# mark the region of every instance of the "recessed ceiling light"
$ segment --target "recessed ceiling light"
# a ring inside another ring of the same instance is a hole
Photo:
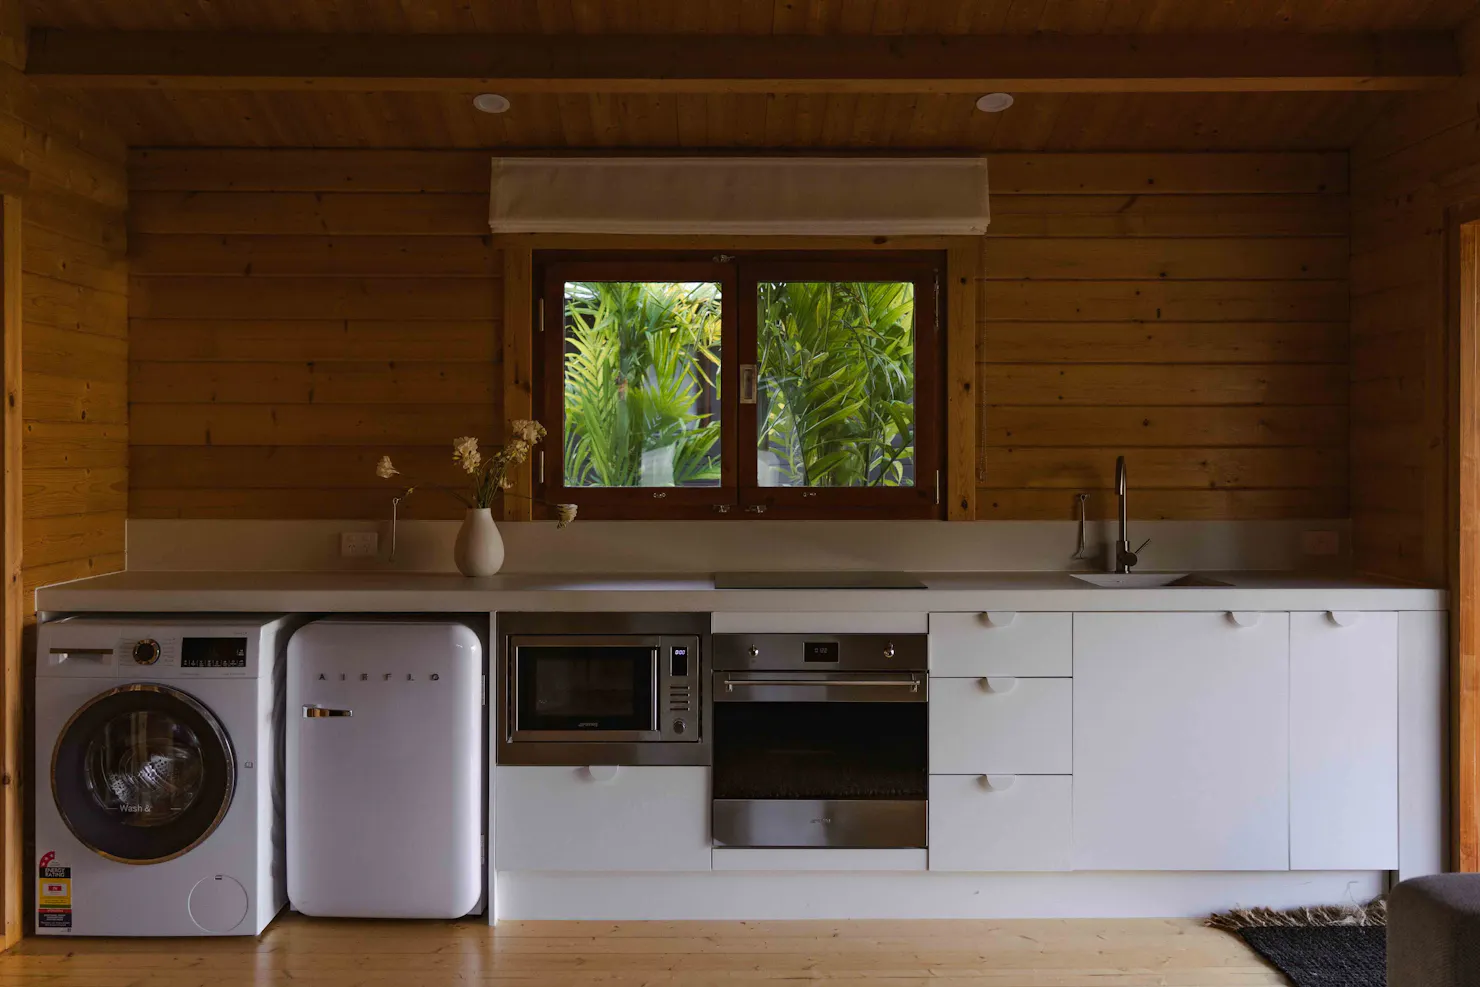
[[[510,107],[510,101],[504,96],[492,93],[485,93],[476,96],[473,100],[474,107],[481,112],[492,114],[500,114],[506,112]]]
[[[976,108],[983,112],[994,113],[1001,112],[1011,107],[1014,103],[1014,98],[1011,94],[999,92],[982,95],[976,102]]]

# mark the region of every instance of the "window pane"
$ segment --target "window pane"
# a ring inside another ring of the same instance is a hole
[[[915,426],[914,285],[909,282],[788,282],[759,284],[758,377],[758,484],[763,487],[846,487],[913,486]]]
[[[564,283],[564,474],[566,487],[718,487],[721,477],[720,416],[721,285],[713,282],[651,282],[605,281]]]

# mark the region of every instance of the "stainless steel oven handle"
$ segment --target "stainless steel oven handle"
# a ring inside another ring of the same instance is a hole
[[[840,679],[818,680],[770,679],[726,679],[723,683],[727,692],[733,691],[736,686],[792,686],[805,687],[809,686],[840,687],[908,687],[910,692],[918,692],[921,683],[917,680],[848,680]]]

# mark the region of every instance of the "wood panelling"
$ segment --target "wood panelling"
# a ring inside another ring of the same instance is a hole
[[[31,182],[21,206],[23,216],[21,262],[24,564],[26,585],[120,568],[126,503],[127,409],[127,291],[125,206],[127,191],[124,144],[85,103],[57,93],[39,92],[8,65],[0,65],[0,132],[16,132],[16,142],[0,140],[0,158],[8,157],[30,171]],[[0,9],[17,5],[0,0]]]
[[[1067,0],[1023,2],[964,0],[739,0],[578,0],[416,0],[363,0],[355,3],[287,4],[273,0],[149,0],[25,0],[33,24],[77,29],[380,32],[610,33],[829,34],[1168,33],[1252,31],[1368,31],[1453,29],[1474,9],[1474,0],[1343,0],[1339,3],[1293,3],[1288,0]]]
[[[22,645],[20,624],[34,620],[31,591],[40,584],[122,569],[127,482],[125,221],[127,190],[124,145],[84,103],[58,93],[38,91],[18,70],[25,62],[24,23],[18,0],[0,0],[0,173],[23,168],[29,179],[22,195],[6,195],[4,206],[7,334],[4,348],[6,515],[4,557],[9,597],[5,605],[3,719],[0,729],[0,859],[0,949],[18,942],[24,927],[26,785],[23,697],[32,667],[30,648]]]
[[[1068,518],[1078,490],[1092,491],[1091,508],[1104,515],[1115,455],[1130,457],[1137,516],[1193,518],[1343,517],[1348,512],[1348,234],[1345,155],[995,155],[993,232],[984,241],[970,305],[951,308],[978,351],[976,420],[978,472],[975,517]],[[454,152],[152,150],[135,152],[130,394],[133,443],[130,510],[135,516],[381,516],[393,489],[372,475],[375,456],[390,453],[411,481],[457,482],[445,449],[454,434],[495,435],[503,419],[524,408],[518,393],[501,394],[501,361],[525,359],[517,336],[504,337],[500,325],[529,321],[527,291],[518,258],[483,240],[487,156]],[[417,495],[407,505],[413,517],[456,517],[461,509],[450,497]]]
[[[131,237],[131,368],[132,462],[130,512],[142,517],[382,517],[405,484],[422,487],[403,507],[403,517],[457,517],[461,505],[432,486],[460,484],[450,456],[452,438],[468,433],[494,440],[501,426],[501,256],[487,235],[486,158],[460,154],[343,156],[292,152],[267,154],[141,152],[134,157],[133,180],[141,198]],[[404,476],[393,483],[375,477],[375,461],[390,454]]]
[[[1352,477],[1354,550],[1357,567],[1370,574],[1418,582],[1443,584],[1450,541],[1447,514],[1449,372],[1447,320],[1450,304],[1450,213],[1480,199],[1480,83],[1470,81],[1448,94],[1403,101],[1401,111],[1382,119],[1353,151],[1353,393]]]
[[[1058,151],[1205,151],[1328,150],[1347,148],[1396,97],[1387,93],[1320,93],[1022,94],[1008,112],[990,115],[974,109],[974,95],[797,94],[525,94],[514,97],[510,111],[496,116],[474,111],[470,93],[218,92],[162,92],[146,89],[94,93],[92,98],[133,146],[475,149],[742,149]],[[271,182],[271,177],[241,177],[245,183]]]
[[[994,223],[986,240],[978,305],[984,477],[978,500],[980,518],[1071,518],[1077,491],[1088,491],[1093,516],[1112,517],[1114,458],[1126,454],[1133,490],[1130,511],[1140,517],[1217,518],[1343,517],[1348,513],[1348,247],[1344,156],[1298,155],[1232,156],[1113,155],[1072,157],[1025,156],[993,165]]]

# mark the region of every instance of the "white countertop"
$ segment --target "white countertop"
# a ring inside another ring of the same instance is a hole
[[[928,589],[716,590],[709,574],[567,575],[519,574],[476,579],[441,573],[127,571],[37,589],[37,610],[55,613],[112,611],[127,612],[479,612],[537,610],[759,612],[1095,611],[1256,610],[1438,610],[1447,607],[1444,590],[1386,585],[1353,578],[1289,573],[1200,573],[1230,585],[1139,589],[1106,589],[1086,585],[1066,572],[915,573]]]

